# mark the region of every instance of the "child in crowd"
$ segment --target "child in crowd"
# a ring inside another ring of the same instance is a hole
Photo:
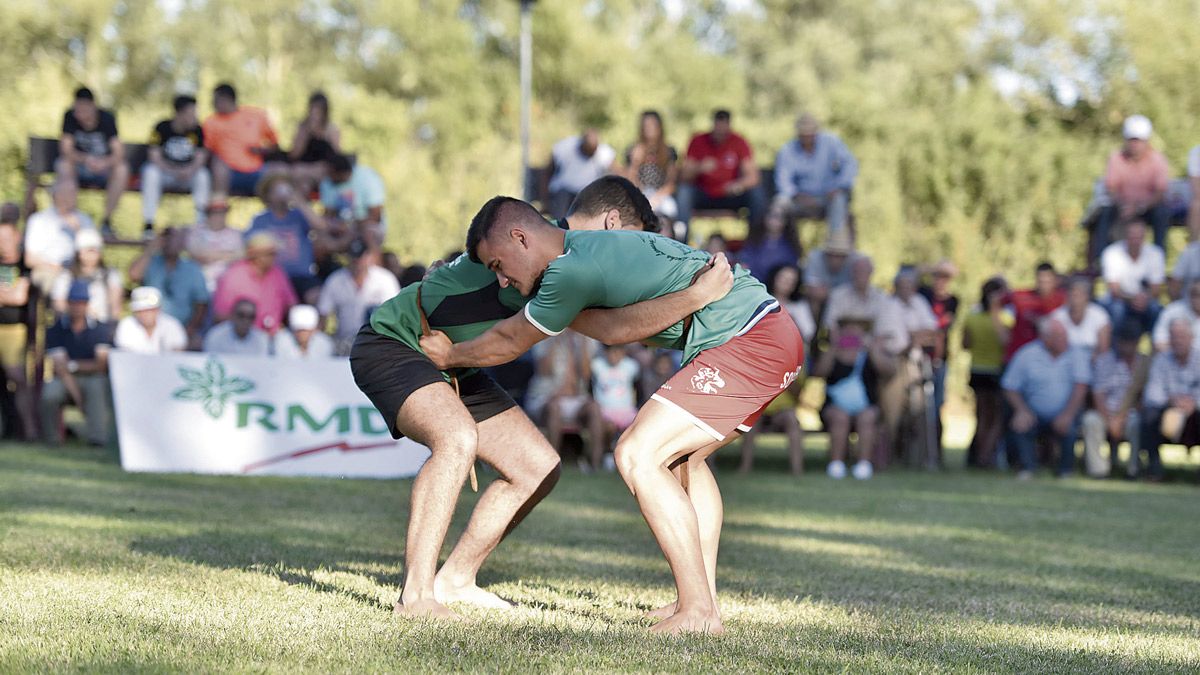
[[[627,354],[626,347],[617,345],[607,347],[604,354],[593,359],[591,367],[592,373],[593,395],[604,421],[606,440],[613,439],[630,426],[637,413],[637,394],[635,386],[641,372],[637,362]],[[603,465],[608,471],[613,469],[611,455],[592,456],[592,465],[596,467]],[[593,443],[593,448],[599,448],[601,453],[610,443]]]

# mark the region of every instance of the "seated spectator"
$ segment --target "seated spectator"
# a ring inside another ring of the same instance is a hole
[[[1155,245],[1145,243],[1145,224],[1140,221],[1131,221],[1126,226],[1125,238],[1105,248],[1101,260],[1102,273],[1109,292],[1105,303],[1114,323],[1120,323],[1126,317],[1140,321],[1145,333],[1150,331],[1161,308],[1158,301],[1165,281],[1165,262],[1163,250]]]
[[[830,232],[823,247],[812,250],[805,261],[804,272],[804,288],[815,316],[820,317],[830,293],[833,289],[849,283],[850,279],[851,262],[859,256],[854,252],[849,230],[845,229]]]
[[[77,209],[77,186],[72,182],[58,178],[51,190],[52,206],[29,216],[25,229],[24,252],[26,266],[30,269],[32,282],[44,293],[48,293],[52,284],[64,267],[70,265],[75,253],[75,242],[77,233],[84,230],[96,230],[92,219]]]
[[[274,355],[279,358],[304,359],[329,358],[335,355],[334,342],[330,337],[318,329],[320,317],[316,308],[310,305],[295,305],[288,312],[288,328],[280,331],[274,336]]]
[[[280,246],[275,262],[286,272],[298,296],[304,296],[307,291],[319,285],[315,272],[314,250],[309,231],[323,229],[324,224],[309,207],[307,201],[298,195],[289,177],[282,173],[274,173],[264,177],[259,183],[258,192],[267,209],[255,216],[243,237],[248,240],[258,234],[265,233],[271,234]]]
[[[299,302],[291,284],[282,268],[275,263],[279,243],[269,233],[258,233],[246,241],[246,258],[232,264],[220,278],[213,296],[213,314],[216,321],[223,321],[230,317],[237,301],[244,299],[251,300],[256,310],[256,325],[271,336],[278,331],[289,308]]]
[[[937,321],[937,331],[933,346],[926,351],[931,360],[934,389],[934,405],[938,412],[938,439],[942,436],[943,421],[941,413],[946,400],[945,383],[949,359],[949,333],[958,313],[959,298],[950,291],[950,283],[957,274],[957,268],[951,261],[944,259],[935,264],[930,272],[933,284],[921,287],[920,292],[929,304]]]
[[[68,295],[73,282],[82,281],[89,285],[89,295],[88,318],[101,323],[111,323],[116,321],[122,313],[124,297],[124,283],[120,271],[105,264],[102,255],[102,238],[96,230],[81,230],[76,234],[75,243],[76,252],[71,266],[61,271],[51,287],[49,295],[52,307],[57,314],[66,314],[68,307]]]
[[[1200,144],[1191,149],[1188,156],[1187,171],[1191,197],[1188,208],[1188,220],[1189,240],[1194,244],[1200,240]]]
[[[1015,319],[1004,303],[1008,292],[1006,283],[1002,277],[993,277],[983,284],[980,304],[964,319],[962,345],[971,357],[969,384],[974,393],[976,424],[975,432],[967,453],[967,467],[991,468],[995,461],[995,451],[1004,433],[1004,403],[1000,380],[1004,365],[1004,354]]]
[[[857,160],[840,138],[831,133],[821,131],[815,117],[808,113],[802,113],[796,123],[797,138],[787,143],[778,151],[775,162],[776,201],[791,219],[807,219],[826,218],[830,232],[846,228],[850,197],[858,171]]]
[[[324,321],[333,316],[337,321],[334,337],[337,355],[348,355],[358,332],[375,308],[400,292],[400,285],[393,275],[377,264],[379,253],[362,240],[355,240],[349,247],[350,266],[334,272],[322,288],[317,306]]]
[[[228,205],[224,202],[213,202],[208,205],[205,218],[187,230],[186,243],[186,252],[201,268],[209,294],[215,291],[217,280],[232,263],[243,258],[245,250],[243,233],[228,226],[227,221]]]
[[[641,370],[636,360],[630,357],[625,346],[607,346],[603,354],[595,356],[591,361],[592,391],[601,418],[604,437],[600,442],[590,444],[593,453],[590,458],[592,468],[598,470],[603,467],[611,471],[615,466],[608,455],[604,454],[620,434],[631,425],[638,412],[636,386]]]
[[[655,212],[673,223],[678,214],[678,207],[674,196],[678,175],[678,155],[676,149],[666,143],[662,119],[657,111],[649,110],[640,115],[638,141],[625,152],[625,177],[634,183],[646,196]]]
[[[1186,320],[1178,319],[1169,325],[1169,349],[1153,356],[1142,402],[1143,406],[1141,417],[1142,447],[1148,454],[1147,477],[1153,481],[1160,481],[1164,477],[1159,448],[1164,443],[1182,443],[1190,445],[1200,442],[1200,419],[1197,415],[1197,403],[1200,399],[1200,350],[1196,349],[1192,324]],[[1140,471],[1140,453],[1131,456],[1129,475],[1136,477]]]
[[[883,347],[892,355],[897,355],[904,351],[911,343],[910,337],[892,299],[881,290],[871,284],[874,267],[870,257],[860,256],[850,264],[850,282],[832,290],[823,317],[824,326],[831,330],[841,321],[848,318],[871,323],[873,327],[873,338],[881,342]]]
[[[1079,420],[1091,381],[1091,372],[1086,356],[1069,348],[1065,327],[1055,318],[1047,318],[1038,324],[1039,338],[1023,347],[1016,354],[1002,376],[1001,384],[1013,412],[1008,439],[1010,453],[1015,451],[1021,468],[1017,478],[1028,479],[1036,467],[1035,443],[1038,433],[1049,433],[1058,441],[1059,451],[1058,477],[1065,477],[1073,471]]]
[[[658,349],[650,352],[649,364],[643,369],[639,387],[639,402],[643,404],[650,399],[655,392],[679,370],[680,364],[677,355],[668,349]]]
[[[816,325],[811,308],[803,293],[804,289],[800,284],[801,270],[794,265],[780,265],[774,269],[766,281],[767,290],[789,314],[799,329],[806,346],[811,345],[812,341],[816,334]]]
[[[248,106],[238,106],[236,90],[231,85],[222,83],[215,88],[213,94],[214,113],[203,122],[204,145],[213,155],[212,165],[214,196],[217,201],[225,201],[232,190],[239,194],[253,194],[260,179],[266,172],[265,159],[278,153],[278,137],[264,110]]]
[[[339,154],[331,158],[329,176],[321,181],[319,194],[329,225],[330,248],[341,251],[348,241],[357,238],[365,238],[377,247],[383,246],[387,228],[384,212],[386,197],[385,185],[378,173],[361,163],[352,163],[348,156]]]
[[[41,425],[45,442],[56,445],[62,442],[62,426],[61,413],[64,406],[72,402],[83,410],[86,425],[84,439],[93,446],[103,446],[109,437],[110,395],[107,360],[112,338],[111,325],[97,322],[87,318],[89,293],[87,283],[75,282],[68,293],[68,312],[57,320],[46,332],[46,354],[52,365],[51,378],[43,384],[41,399]]]
[[[1009,362],[1020,348],[1038,338],[1038,323],[1066,302],[1066,291],[1062,288],[1060,278],[1052,264],[1044,262],[1037,265],[1035,287],[1031,289],[1014,291],[1008,301],[1014,317],[1014,321],[1005,355],[1005,363]]]
[[[196,212],[196,222],[202,222],[211,192],[211,176],[207,166],[209,155],[204,146],[204,136],[196,115],[196,98],[182,95],[174,98],[174,116],[157,124],[151,133],[147,161],[141,169],[142,210],[145,227],[144,239],[152,239],[156,216],[164,189],[191,191]]]
[[[604,447],[603,419],[589,393],[591,381],[591,364],[597,350],[595,342],[573,331],[566,332],[540,342],[532,349],[537,368],[526,393],[526,409],[530,417],[544,425],[547,437],[552,446],[561,452],[565,429],[577,425],[589,431],[589,457],[603,457]]]
[[[880,384],[894,373],[894,360],[882,341],[870,337],[869,320],[848,316],[840,319],[830,328],[831,349],[822,353],[813,368],[813,376],[826,379],[826,398],[821,414],[829,434],[830,462],[825,472],[833,479],[845,478],[850,432],[857,432],[858,440],[856,448],[857,460],[851,472],[856,479],[865,480],[873,476],[873,466],[870,459],[874,446],[879,418]]]
[[[1113,348],[1100,353],[1095,362],[1092,395],[1093,408],[1083,414],[1082,429],[1085,451],[1085,468],[1089,477],[1102,478],[1115,471],[1118,463],[1118,447],[1123,440],[1131,443],[1131,458],[1138,458],[1141,439],[1140,420],[1138,408],[1149,373],[1150,358],[1139,353],[1137,348],[1142,332],[1136,322],[1127,322],[1119,326]],[[1109,461],[1105,463],[1100,454],[1100,446],[1106,439],[1109,446]],[[1136,460],[1130,463],[1136,474]]]
[[[1193,333],[1200,341],[1200,284],[1198,279],[1188,287],[1186,297],[1171,303],[1160,313],[1151,334],[1153,347],[1156,352],[1166,352],[1169,348],[1169,326],[1176,320],[1187,321],[1192,327]]]
[[[198,348],[209,308],[210,296],[201,268],[196,262],[182,256],[187,231],[169,227],[162,230],[130,267],[129,275],[133,282],[159,289],[165,311],[185,326],[191,348]]]
[[[131,315],[123,318],[117,323],[114,339],[114,346],[118,349],[143,354],[161,354],[186,350],[188,343],[188,336],[183,324],[169,314],[162,312],[162,296],[157,288],[142,286],[132,290],[130,305]]]
[[[546,211],[552,218],[564,218],[579,192],[590,183],[612,171],[616,156],[615,151],[609,144],[601,143],[597,129],[588,128],[580,135],[566,138],[556,142],[551,151]]]
[[[1068,283],[1067,300],[1066,304],[1052,312],[1050,316],[1058,320],[1067,330],[1068,342],[1071,348],[1081,350],[1091,362],[1109,350],[1111,344],[1112,322],[1107,312],[1091,299],[1093,283],[1089,277],[1075,277]]]
[[[0,365],[14,390],[14,402],[24,440],[29,441],[37,440],[37,431],[31,386],[26,375],[27,322],[28,318],[30,282],[29,271],[22,262],[20,247],[20,234],[13,223],[7,220],[8,212],[0,215],[0,239]]]
[[[75,186],[102,188],[106,190],[105,208],[102,220],[102,228],[107,237],[112,235],[111,218],[129,182],[129,169],[125,161],[125,148],[119,137],[114,113],[97,107],[92,92],[86,88],[76,89],[73,106],[64,114],[58,159],[54,169],[59,180]]]
[[[290,166],[290,173],[297,184],[301,193],[306,195],[312,192],[316,187],[329,173],[329,165],[335,156],[341,154],[340,139],[340,131],[330,118],[330,105],[326,95],[320,91],[312,93],[308,101],[308,112],[299,124],[287,156]]]
[[[762,225],[751,224],[747,238],[736,256],[736,261],[749,271],[757,279],[765,283],[771,271],[780,266],[789,265],[794,266],[798,264],[801,250],[795,221],[785,216],[783,207],[772,207],[768,212]]]
[[[1105,186],[1112,203],[1102,209],[1093,238],[1090,260],[1094,260],[1101,255],[1111,240],[1113,226],[1133,219],[1142,220],[1152,228],[1156,245],[1165,250],[1170,211],[1164,202],[1171,171],[1164,155],[1150,146],[1149,142],[1152,132],[1152,123],[1143,115],[1133,115],[1125,120],[1123,127],[1124,143],[1121,149],[1112,153],[1109,158],[1104,179]]]
[[[718,109],[714,114],[713,129],[709,132],[696,135],[690,141],[681,172],[681,182],[677,194],[679,221],[683,223],[683,234],[676,233],[676,238],[686,240],[686,233],[695,209],[724,209],[737,210],[744,207],[748,209],[750,224],[761,223],[766,211],[766,197],[761,184],[761,176],[748,143],[739,135],[732,131],[730,112]]]
[[[233,304],[232,309],[228,314],[228,319],[214,326],[206,333],[203,343],[203,351],[209,353],[229,354],[251,356],[270,356],[271,336],[256,327],[257,313],[255,303],[247,299],[240,299]]]

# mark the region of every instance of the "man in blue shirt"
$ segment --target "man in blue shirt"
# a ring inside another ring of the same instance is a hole
[[[1081,350],[1070,350],[1065,326],[1056,319],[1044,319],[1039,325],[1039,339],[1026,345],[1016,352],[1001,380],[1005,396],[1014,411],[1008,436],[1010,447],[1016,450],[1021,466],[1018,478],[1028,479],[1035,467],[1034,444],[1039,433],[1050,433],[1059,443],[1060,455],[1057,477],[1063,477],[1073,472],[1080,414],[1091,382],[1091,370],[1088,356]]]
[[[40,403],[43,434],[47,443],[54,444],[61,443],[61,410],[68,402],[78,405],[84,413],[86,429],[86,441],[93,446],[105,445],[109,431],[109,385],[107,360],[112,341],[111,325],[96,322],[88,317],[89,284],[85,281],[76,280],[68,292],[68,312],[46,330],[46,354],[53,366],[53,378],[44,384]]]
[[[277,262],[287,274],[298,297],[303,298],[307,291],[320,285],[315,273],[315,262],[313,246],[310,235],[311,230],[323,231],[325,223],[312,212],[305,199],[300,198],[289,178],[284,174],[275,173],[264,178],[258,187],[260,197],[267,208],[254,217],[243,238],[247,243],[255,235],[263,232],[270,233],[279,243]]]
[[[810,113],[803,113],[796,122],[797,138],[784,145],[777,153],[775,171],[777,202],[786,203],[793,218],[825,218],[831,232],[839,230],[847,224],[849,199],[858,171],[858,162],[840,138],[830,133],[820,131],[816,120]]]
[[[202,269],[195,261],[181,256],[186,240],[184,231],[168,227],[162,230],[160,236],[147,245],[144,253],[130,266],[129,277],[137,284],[157,288],[162,295],[162,307],[165,312],[184,324],[189,336],[189,349],[199,349],[209,302],[209,295]]]

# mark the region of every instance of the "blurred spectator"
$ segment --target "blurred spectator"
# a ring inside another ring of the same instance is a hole
[[[969,384],[974,393],[975,402],[976,430],[967,452],[967,466],[987,468],[994,464],[996,448],[1004,433],[1004,404],[1000,381],[1004,365],[1004,355],[1014,321],[1013,315],[1005,306],[1004,300],[1007,293],[1006,282],[1000,277],[994,277],[983,284],[980,304],[964,319],[962,344],[971,356]]]
[[[1001,383],[1013,412],[1008,439],[1010,453],[1015,451],[1021,468],[1017,477],[1024,479],[1030,477],[1036,465],[1035,443],[1038,433],[1049,433],[1058,441],[1059,461],[1056,476],[1063,477],[1073,472],[1075,457],[1075,444],[1078,434],[1079,416],[1084,406],[1091,379],[1091,371],[1085,354],[1069,348],[1065,326],[1055,318],[1046,318],[1038,324],[1039,339],[1022,347],[1014,357],[1002,376]]]
[[[77,209],[77,188],[74,182],[63,180],[60,176],[51,189],[52,206],[29,216],[26,225],[24,247],[25,263],[31,271],[32,283],[46,294],[63,268],[70,264],[75,254],[75,235],[82,230],[96,230],[91,218]]]
[[[102,228],[106,235],[112,235],[111,218],[129,182],[129,169],[125,161],[125,148],[119,137],[114,113],[97,107],[92,91],[85,87],[75,91],[73,106],[64,114],[58,159],[54,168],[58,180],[76,186],[102,188],[106,190],[105,207],[102,220]]]
[[[147,161],[142,168],[142,209],[147,239],[151,238],[163,189],[191,191],[196,211],[196,222],[202,221],[211,193],[211,176],[207,167],[208,153],[204,146],[204,136],[196,115],[196,98],[182,95],[175,97],[173,104],[175,112],[173,118],[159,122],[151,133]]]
[[[1145,333],[1150,331],[1161,309],[1159,302],[1165,280],[1165,259],[1163,251],[1159,246],[1145,243],[1145,223],[1136,220],[1127,223],[1124,240],[1108,245],[1102,254],[1101,265],[1104,280],[1109,290],[1106,305],[1114,323],[1119,323],[1127,316],[1140,322]]]
[[[896,355],[905,350],[910,343],[910,338],[895,305],[889,296],[871,284],[874,267],[870,257],[859,256],[850,263],[850,283],[834,288],[830,294],[823,320],[824,325],[831,330],[843,319],[859,320],[873,326],[873,335],[890,354]]]
[[[920,292],[929,304],[937,322],[937,331],[934,343],[928,351],[931,361],[934,384],[934,404],[938,412],[939,431],[938,436],[940,440],[943,424],[941,414],[946,399],[945,390],[945,383],[949,360],[949,332],[957,316],[960,299],[950,291],[950,284],[957,274],[957,268],[951,261],[944,259],[933,266],[931,271],[932,285],[921,287]]]
[[[37,430],[31,389],[26,374],[27,327],[30,283],[29,271],[22,262],[20,247],[20,235],[13,223],[4,218],[0,218],[0,365],[14,390],[14,404],[19,417],[24,440],[31,441],[36,439]]]
[[[213,91],[214,113],[203,122],[204,145],[213,155],[212,165],[214,196],[218,201],[225,201],[231,190],[241,194],[253,194],[259,180],[266,173],[265,158],[279,152],[278,138],[265,110],[248,106],[239,106],[235,89],[229,84],[221,83]]]
[[[724,236],[718,232],[710,234],[704,246],[704,250],[711,255],[715,255],[718,253],[724,253],[728,252],[728,243]]]
[[[580,334],[568,330],[559,335],[539,342],[532,350],[536,361],[536,370],[526,396],[526,410],[534,420],[540,420],[545,427],[548,440],[560,452],[564,433],[567,428],[586,428],[589,432],[589,457],[602,457],[604,450],[603,417],[589,394],[591,379],[591,363],[597,352],[596,343]]]
[[[20,206],[13,202],[5,202],[0,205],[0,224],[8,224],[18,226],[21,216]]]
[[[216,321],[223,321],[229,317],[238,301],[244,299],[251,300],[256,310],[256,326],[272,336],[281,326],[287,310],[299,302],[291,284],[282,268],[275,263],[279,244],[271,234],[263,232],[250,237],[246,243],[246,258],[231,264],[224,274],[219,278],[213,298],[213,314]]]
[[[714,114],[712,131],[694,136],[690,141],[681,172],[681,182],[677,194],[679,217],[686,232],[695,209],[722,209],[737,210],[744,207],[749,209],[749,220],[751,224],[761,223],[767,207],[765,194],[761,185],[761,176],[748,143],[739,135],[732,131],[730,112],[718,109]]]
[[[326,216],[334,221],[332,232],[343,232],[341,245],[335,245],[334,249],[340,249],[351,239],[358,237],[365,238],[375,246],[382,246],[385,238],[387,227],[384,211],[386,196],[385,186],[378,173],[360,162],[352,163],[347,155],[337,154],[331,159],[329,176],[321,181],[319,193]]]
[[[43,438],[49,445],[62,443],[62,426],[61,411],[66,404],[73,403],[83,410],[86,426],[85,439],[90,445],[101,446],[107,441],[109,432],[109,399],[110,393],[107,361],[112,338],[111,326],[88,318],[89,289],[87,283],[80,281],[73,284],[68,295],[68,312],[57,320],[46,332],[46,354],[52,365],[51,378],[43,384],[40,407]]]
[[[650,360],[648,366],[643,369],[641,379],[639,383],[639,401],[643,403],[649,400],[657,390],[679,370],[679,364],[671,350],[659,349],[651,352]]]
[[[562,139],[553,146],[550,159],[548,191],[546,210],[554,219],[566,217],[569,208],[578,193],[589,184],[612,171],[616,155],[615,151],[611,146],[600,141],[598,130],[589,127],[580,135]]]
[[[1193,241],[1181,252],[1175,261],[1175,265],[1168,279],[1169,291],[1169,297],[1174,300],[1180,299],[1184,291],[1195,281],[1200,281],[1200,241]],[[1189,209],[1189,218],[1193,212]],[[1196,181],[1200,181],[1199,176]]]
[[[1200,399],[1200,350],[1196,349],[1192,325],[1187,321],[1178,319],[1169,325],[1169,349],[1153,356],[1143,398],[1142,425],[1142,446],[1148,453],[1148,478],[1154,481],[1161,480],[1163,472],[1159,448],[1165,442],[1193,445],[1200,441],[1200,420],[1197,416],[1197,403]],[[1129,469],[1131,477],[1139,474],[1140,456],[1133,455]]]
[[[269,356],[271,347],[271,338],[268,334],[256,327],[257,313],[255,303],[247,299],[241,299],[234,303],[228,320],[213,326],[204,337],[203,352],[252,356]]]
[[[909,346],[916,348],[931,348],[937,338],[938,322],[928,301],[919,292],[919,277],[916,268],[905,264],[900,269],[894,279],[893,307],[906,330],[909,340]]]
[[[904,353],[896,362],[896,374],[883,383],[879,399],[879,406],[884,426],[886,446],[898,454],[904,454],[911,439],[899,432],[906,414],[914,415],[924,410],[916,405],[934,405],[932,400],[914,400],[913,390],[925,391],[923,384],[932,378],[931,364],[925,363],[926,351],[933,347],[937,334],[937,320],[927,300],[918,293],[919,279],[917,270],[913,266],[903,265],[894,279],[894,292],[891,298],[891,311],[903,328],[907,340],[893,342],[892,354]],[[937,428],[925,433],[931,436],[934,450],[938,449]],[[917,457],[928,463],[935,461],[935,457],[924,456],[923,450]]]
[[[331,316],[336,317],[336,330],[334,335],[338,355],[347,355],[359,330],[376,307],[400,292],[400,286],[395,276],[377,264],[379,254],[364,241],[359,239],[351,242],[348,252],[350,265],[333,273],[321,290],[317,307],[323,320],[327,322]]]
[[[794,219],[786,217],[782,207],[771,207],[762,224],[752,223],[749,228],[748,236],[736,256],[736,261],[751,272],[756,279],[765,283],[771,271],[782,265],[796,265],[799,261],[801,249]]]
[[[1037,339],[1039,321],[1066,303],[1066,292],[1061,286],[1060,279],[1053,266],[1046,261],[1036,267],[1035,288],[1013,292],[1008,301],[1015,319],[1005,354],[1005,363],[1009,361],[1021,347]]]
[[[279,331],[274,337],[274,355],[280,358],[303,359],[328,358],[334,356],[334,342],[330,337],[318,329],[320,317],[316,308],[310,305],[295,305],[288,312],[288,329]]]
[[[1140,326],[1132,322],[1127,322],[1118,327],[1113,348],[1100,354],[1095,362],[1092,395],[1093,408],[1083,414],[1082,429],[1085,451],[1085,467],[1088,475],[1097,479],[1116,471],[1119,443],[1128,440],[1131,445],[1131,470],[1135,473],[1141,438],[1140,418],[1138,408],[1147,381],[1150,365],[1150,358],[1137,352],[1141,333]],[[1100,446],[1106,439],[1109,446],[1109,459],[1106,465],[1100,454]]]
[[[776,202],[786,208],[788,217],[805,219],[826,218],[830,232],[846,228],[850,197],[858,171],[858,161],[841,140],[834,134],[820,131],[817,120],[810,113],[802,113],[796,123],[797,138],[787,143],[778,151],[775,162]]]
[[[399,282],[404,275],[405,268],[398,257],[395,252],[389,250],[382,253],[381,260],[381,265],[395,276]]]
[[[307,114],[299,124],[287,156],[290,166],[291,173],[303,195],[310,194],[329,173],[329,164],[333,158],[341,153],[340,140],[340,131],[330,118],[330,106],[326,94],[318,91],[309,96]]]
[[[1190,150],[1187,163],[1187,173],[1191,197],[1188,208],[1188,219],[1189,239],[1194,244],[1200,240],[1200,144]]]
[[[804,296],[803,288],[800,284],[801,270],[793,264],[776,266],[766,281],[767,290],[789,314],[798,327],[806,345],[810,345],[816,334],[816,325],[810,305]]]
[[[263,232],[273,236],[280,247],[275,261],[287,274],[298,296],[304,296],[307,291],[319,284],[315,271],[314,251],[310,231],[323,229],[325,224],[312,212],[306,200],[298,195],[289,177],[283,173],[271,173],[260,180],[257,192],[267,209],[254,217],[243,237],[245,241]]]
[[[132,290],[130,305],[131,316],[124,317],[117,323],[114,339],[114,345],[117,349],[144,354],[160,354],[185,350],[188,345],[188,335],[182,324],[170,314],[162,312],[162,296],[157,288],[142,286]]]
[[[1200,341],[1200,283],[1194,282],[1189,285],[1185,297],[1167,305],[1159,315],[1151,334],[1152,342],[1155,351],[1162,352],[1169,350],[1169,326],[1176,320],[1187,321],[1192,327],[1193,333]]]
[[[851,266],[847,263],[859,257],[854,251],[848,228],[830,232],[823,247],[812,250],[805,261],[804,274],[805,293],[816,316],[820,317],[830,293],[835,288],[849,283]]]
[[[1144,220],[1153,230],[1155,243],[1165,250],[1169,216],[1169,211],[1164,199],[1168,186],[1170,171],[1165,155],[1150,146],[1149,139],[1152,134],[1152,123],[1143,115],[1133,115],[1125,120],[1123,126],[1124,143],[1121,149],[1112,153],[1109,158],[1104,179],[1105,187],[1113,203],[1103,208],[1097,222],[1097,229],[1094,233],[1090,261],[1099,257],[1111,240],[1113,226],[1134,219]]]
[[[826,383],[826,399],[821,414],[829,434],[830,461],[825,472],[833,479],[845,478],[850,432],[857,432],[858,438],[856,449],[857,460],[851,472],[856,479],[864,480],[873,477],[873,467],[870,460],[873,451],[879,418],[880,383],[894,373],[894,361],[882,342],[871,338],[867,327],[871,320],[846,316],[836,321],[831,328],[831,349],[821,354],[813,369],[813,376],[824,378]]]
[[[101,323],[115,322],[122,315],[124,296],[124,284],[120,271],[105,264],[102,255],[102,238],[97,230],[80,230],[75,237],[75,257],[70,267],[61,271],[54,281],[49,294],[52,308],[59,314],[66,314],[68,307],[68,294],[75,281],[85,282],[89,288],[88,318]]]
[[[201,268],[207,288],[210,294],[215,291],[217,280],[230,264],[244,257],[244,242],[243,233],[228,226],[227,217],[229,207],[227,203],[214,201],[208,205],[204,219],[186,231],[186,250],[189,255]]]
[[[616,465],[605,463],[604,452],[621,433],[631,425],[638,412],[636,386],[640,373],[640,368],[637,362],[627,354],[626,346],[607,346],[603,354],[595,356],[591,361],[592,387],[595,401],[603,422],[603,440],[591,444],[591,465],[594,470],[606,467],[610,470]]]
[[[404,269],[398,279],[399,283],[402,288],[414,283],[422,281],[429,271],[424,265],[415,264]]]
[[[1093,360],[1110,349],[1113,323],[1105,309],[1091,300],[1093,283],[1089,277],[1075,277],[1068,282],[1067,303],[1050,314],[1066,328],[1070,348],[1081,350],[1089,360]]]
[[[185,326],[191,347],[196,348],[200,343],[210,301],[210,296],[201,268],[196,262],[181,256],[185,243],[186,231],[169,227],[162,230],[130,267],[129,274],[133,282],[160,290],[164,310]]]
[[[657,111],[647,110],[640,115],[638,141],[626,151],[625,160],[627,166],[625,176],[643,191],[655,212],[673,222],[678,214],[678,207],[674,195],[677,186],[678,172],[678,155],[676,149],[666,143],[662,119]]]

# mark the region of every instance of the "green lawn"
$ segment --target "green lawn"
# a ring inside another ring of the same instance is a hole
[[[628,493],[615,475],[585,476],[569,468],[555,492],[493,556],[480,580],[520,605],[505,615],[465,610],[469,620],[455,625],[403,621],[390,613],[401,579],[401,546],[409,482],[128,475],[97,450],[0,445],[0,670],[524,671],[786,671],[1179,672],[1200,670],[1200,490],[1191,471],[1164,485],[1042,478],[1023,485],[1005,477],[953,471],[937,475],[892,470],[867,483],[827,480],[815,460],[802,480],[785,477],[777,448],[758,472],[744,477],[729,470],[734,455],[727,450],[718,477],[727,500],[720,575],[727,636],[665,639],[648,635],[640,613],[672,598],[668,571]],[[457,525],[475,498],[464,492]]]

